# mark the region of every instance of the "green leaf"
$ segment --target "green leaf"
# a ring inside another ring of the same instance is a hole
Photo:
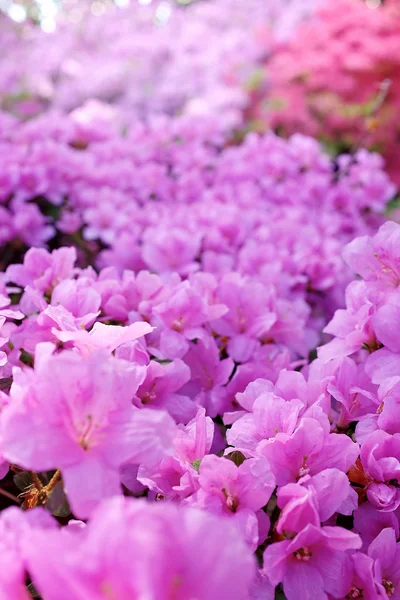
[[[274,111],[281,111],[288,107],[285,98],[276,97],[265,100],[264,104],[264,108]]]
[[[198,472],[199,472],[200,465],[201,463],[201,459],[200,459],[198,460],[197,460],[191,463],[193,468]]]
[[[33,367],[34,361],[33,356],[22,348],[20,350],[20,361],[24,364],[30,367]]]
[[[390,216],[391,212],[399,208],[400,206],[400,197],[398,194],[396,197],[389,201],[386,207],[386,211],[385,211],[387,216]]]
[[[9,294],[9,296],[12,305],[16,305],[19,304],[23,292],[17,292]]]
[[[308,359],[309,363],[310,363],[317,359],[318,355],[317,354],[317,349],[310,350]]]
[[[266,79],[266,74],[264,69],[260,68],[259,68],[254,69],[254,70],[249,78],[246,83],[246,89],[251,92],[256,90],[259,89]]]
[[[150,359],[162,365],[167,364],[169,364],[173,361],[169,359],[158,359],[153,357]]]

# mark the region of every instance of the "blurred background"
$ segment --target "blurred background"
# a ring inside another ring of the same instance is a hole
[[[271,129],[285,137],[297,132],[317,137],[333,155],[360,147],[376,150],[385,156],[390,174],[398,182],[399,135],[398,110],[400,103],[400,6],[397,0],[229,0],[0,0],[0,109],[18,119],[26,120],[49,112],[74,113],[81,120],[97,118],[113,120],[122,128],[134,120],[147,120],[156,116],[209,116],[217,120],[220,128],[238,141],[249,131],[265,132]]]

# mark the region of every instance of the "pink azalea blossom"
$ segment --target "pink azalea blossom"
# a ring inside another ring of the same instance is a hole
[[[309,474],[314,475],[327,468],[337,468],[346,472],[355,461],[358,455],[358,445],[346,436],[338,434],[329,434],[329,423],[323,426],[320,421],[310,418],[303,418],[293,434],[281,433],[272,439],[260,442],[257,449],[257,455],[267,459],[275,476],[278,485],[284,485],[291,482],[296,482],[299,478]]]
[[[297,484],[291,483],[280,488],[278,492],[278,505],[282,510],[277,525],[278,533],[288,532],[297,533],[301,531],[309,524],[317,526],[331,518],[334,513],[351,514],[357,507],[357,494],[350,486],[346,474],[336,469],[327,469],[311,477],[307,476],[301,479]]]
[[[150,462],[156,460],[170,449],[175,430],[173,422],[166,413],[134,409],[131,402],[136,382],[135,366],[110,356],[104,351],[99,351],[84,359],[73,352],[65,352],[61,355],[42,358],[33,373],[15,373],[10,403],[1,414],[1,444],[5,458],[26,468],[40,471],[60,468],[73,512],[79,517],[86,517],[102,498],[120,493],[119,467],[128,462]],[[84,480],[90,481],[90,485],[81,485]]]
[[[370,482],[367,488],[367,496],[372,505],[381,510],[388,511],[395,510],[400,504],[400,493],[396,486],[389,482],[397,483],[400,478],[400,434],[391,435],[382,430],[377,430],[370,434],[363,442],[360,453],[360,458],[364,468],[370,479]]]
[[[288,600],[302,599],[310,598],[310,594],[316,598],[326,599],[328,594],[335,598],[341,598],[345,596],[350,586],[352,571],[350,553],[361,546],[360,536],[339,527],[321,527],[309,524],[292,540],[285,540],[269,546],[264,553],[264,570],[273,585],[282,582],[285,595]]]
[[[374,561],[375,573],[375,577],[377,581],[377,587],[382,597],[396,598],[400,598],[400,568],[399,564],[400,550],[400,544],[395,542],[397,542],[394,530],[390,528],[385,528],[381,532],[370,545],[368,549],[368,554]]]
[[[210,453],[215,433],[214,424],[210,417],[205,417],[205,409],[199,409],[195,417],[185,426],[179,425],[173,442],[174,450],[172,455],[164,457],[158,464],[140,466],[137,474],[139,481],[155,493],[167,498],[180,499],[190,496],[199,488],[199,476],[197,463]],[[124,482],[130,490],[132,488]]]
[[[191,375],[189,369],[185,363],[178,358],[166,364],[161,364],[156,361],[150,361],[147,370],[145,378],[136,392],[133,401],[136,406],[162,409],[167,410],[179,423],[186,423],[192,419],[197,411],[197,404],[189,397],[182,392],[182,389],[189,380]]]
[[[106,595],[121,598],[136,598],[145,597],[164,598],[166,593],[178,600],[186,600],[192,597],[218,600],[227,594],[231,600],[247,600],[249,590],[255,571],[254,560],[232,521],[193,509],[164,505],[149,506],[144,502],[121,498],[106,501],[96,510],[90,523],[85,529],[64,535],[60,532],[35,532],[24,545],[29,570],[41,594],[50,600],[57,599],[61,585],[65,596],[102,600]]]
[[[264,521],[268,518],[261,510],[267,503],[275,487],[275,480],[266,462],[258,459],[249,459],[238,467],[231,461],[220,457],[209,455],[201,460],[199,472],[199,489],[192,498],[188,500],[189,504],[206,509],[217,514],[228,514],[236,521],[241,529],[246,540],[253,548],[257,548],[258,543],[263,541],[259,531],[258,518],[262,519],[260,526],[268,531]]]
[[[98,322],[96,322],[90,332],[82,329],[77,329],[74,331],[60,331],[54,328],[52,329],[52,333],[61,341],[65,343],[70,342],[85,356],[95,351],[103,348],[111,352],[115,350],[123,344],[134,341],[150,332],[154,329],[148,324],[143,322],[134,323],[125,327],[114,325],[108,325]]]
[[[50,254],[46,250],[37,248],[32,248],[27,252],[22,265],[11,265],[8,269],[6,274],[8,281],[23,287],[29,285],[43,292],[52,291],[53,287],[63,279],[71,275],[76,258],[76,249],[72,247],[70,248],[60,248],[54,251]]]

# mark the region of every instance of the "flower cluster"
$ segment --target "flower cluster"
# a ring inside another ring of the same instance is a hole
[[[282,586],[287,599],[315,597],[352,598],[368,590],[371,599],[396,595],[400,581],[398,570],[399,442],[396,390],[400,360],[395,325],[399,310],[400,264],[398,254],[400,226],[387,221],[376,235],[358,238],[347,246],[345,256],[349,266],[363,278],[347,286],[347,308],[338,310],[325,331],[336,337],[319,349],[319,358],[299,371],[279,360],[258,371],[234,354],[252,344],[240,345],[228,301],[241,296],[233,276],[215,287],[211,276],[198,273],[183,281],[171,274],[164,283],[159,275],[126,272],[121,280],[111,268],[99,272],[74,267],[75,249],[66,247],[52,252],[31,248],[22,264],[8,267],[4,280],[18,298],[18,307],[7,313],[10,323],[7,370],[13,362],[11,390],[1,393],[0,438],[3,477],[10,465],[22,487],[26,509],[43,504],[55,515],[89,519],[88,523],[72,520],[63,528],[37,508],[25,516],[10,508],[0,517],[5,562],[14,564],[1,582],[2,592],[16,598],[27,573],[44,598],[56,598],[57,582],[65,578],[66,591],[80,585],[82,597],[104,598],[129,594],[185,599],[192,594],[200,598],[273,598],[276,586]],[[251,323],[258,331],[275,320],[269,312]],[[251,553],[256,550],[263,562],[257,575]],[[125,490],[126,495],[147,496],[147,501],[117,498]],[[208,529],[215,540],[212,553],[205,552],[210,540]],[[253,312],[250,293],[243,306]]]
[[[242,120],[249,97],[243,88],[271,37],[284,37],[317,1],[292,0],[291,22],[282,18],[281,2],[226,0],[191,2],[185,7],[161,0],[117,8],[99,1],[64,11],[56,52],[51,37],[27,23],[21,28],[22,44],[0,68],[0,375],[0,600],[94,600],[382,600],[400,597],[400,344],[395,323],[400,323],[400,225],[385,219],[395,190],[379,155],[360,148],[331,159],[316,140],[297,132],[286,140],[274,134],[231,132]],[[16,36],[2,23],[1,48],[13,48]],[[383,15],[397,7],[388,1],[371,27],[381,35]],[[354,18],[352,9],[341,14],[341,29],[349,34]]]
[[[215,536],[237,535],[239,546],[228,546],[245,571],[231,598],[272,598],[276,585],[282,585],[288,600],[298,597],[299,582],[303,582],[302,599],[312,593],[341,598],[355,589],[366,568],[373,586],[396,585],[395,574],[378,575],[383,546],[395,543],[397,496],[395,454],[391,404],[376,413],[393,381],[369,379],[360,361],[342,357],[358,352],[389,353],[396,369],[396,339],[391,330],[373,335],[371,321],[378,297],[386,301],[377,311],[396,311],[396,244],[399,226],[387,222],[374,239],[367,236],[352,241],[346,251],[350,265],[369,281],[351,283],[347,291],[350,315],[339,310],[325,331],[339,337],[320,349],[320,358],[298,372],[320,339],[320,332],[348,276],[340,264],[340,246],[355,233],[373,230],[372,212],[382,210],[393,188],[380,168],[378,157],[361,151],[355,158],[342,156],[334,169],[315,141],[298,136],[285,140],[250,136],[242,146],[223,149],[193,140],[213,161],[197,198],[175,190],[162,201],[109,187],[106,192],[124,198],[119,208],[108,213],[118,221],[129,208],[138,243],[128,245],[135,261],[134,270],[125,269],[115,258],[119,235],[104,238],[111,246],[99,256],[111,264],[97,272],[91,267],[76,267],[77,251],[73,246],[54,249],[30,248],[20,264],[10,264],[2,276],[2,380],[0,424],[1,475],[22,488],[25,509],[43,505],[58,518],[90,519],[88,526],[70,524],[67,531],[40,522],[37,532],[16,521],[10,532],[19,560],[7,585],[21,587],[21,573],[27,571],[45,599],[52,597],[58,570],[38,560],[37,548],[67,547],[62,572],[72,586],[82,579],[83,589],[97,589],[99,599],[157,585],[153,576],[140,582],[107,566],[108,546],[103,542],[91,569],[84,569],[93,539],[103,534],[102,513],[115,521],[115,553],[148,555],[123,534],[131,509],[150,538],[148,552],[168,544],[184,557],[167,576],[160,573],[160,586],[172,585],[173,597],[185,599],[190,592],[206,599],[200,579],[189,574],[188,545],[218,516]],[[146,519],[154,520],[152,508],[105,500],[123,494],[180,505],[165,512],[154,538]],[[34,151],[46,145],[81,156],[81,170],[89,153],[106,149],[107,143],[91,141],[85,151],[71,147],[70,142],[52,146],[49,136],[31,144]],[[338,252],[328,279],[323,257],[309,239],[321,228],[319,239],[331,230],[328,249]],[[6,207],[29,205],[39,194],[16,183]],[[216,576],[215,595],[230,580],[236,563],[225,557],[226,549],[220,553],[221,580]],[[78,203],[67,208],[72,218],[85,219],[92,208]],[[169,528],[187,518],[188,534],[180,543]],[[256,549],[265,562],[256,577],[250,554]],[[83,222],[80,241],[98,236]],[[171,180],[178,188],[186,176],[183,166]],[[50,176],[64,192],[67,188],[48,163]],[[111,174],[115,165],[110,160],[101,177]],[[289,195],[296,181],[299,192],[293,201]],[[51,226],[58,228],[64,220],[60,213]],[[303,246],[298,227],[307,225]],[[163,136],[164,161],[171,159]],[[310,205],[317,221],[310,230]],[[13,137],[36,130],[23,127]],[[370,543],[365,555],[353,552]],[[358,420],[355,442],[351,426]],[[87,186],[82,199],[96,188]],[[22,163],[13,171],[21,176]],[[265,178],[256,183],[262,168]]]
[[[10,508],[1,514],[0,529],[3,571],[0,583],[0,594],[5,598],[27,600],[32,597],[24,588],[26,572],[35,583],[35,590],[48,600],[64,598],[103,600],[113,598],[146,598],[184,600],[195,598],[218,600],[224,597],[239,600],[245,599],[254,575],[255,565],[251,553],[228,523],[213,516],[194,509],[179,510],[173,506],[151,506],[139,500],[115,499],[103,502],[87,527],[83,522],[71,521],[68,526],[61,529],[48,513],[38,508],[25,514],[16,509]]]
[[[218,115],[221,127],[229,128],[241,125],[243,109],[247,106],[247,87],[252,84],[258,67],[268,54],[268,49],[276,39],[288,38],[301,20],[311,12],[318,0],[290,0],[283,8],[280,0],[261,1],[257,0],[218,0],[211,2],[194,2],[184,8],[172,0],[134,1],[120,9],[112,3],[90,3],[80,0],[59,15],[57,30],[48,33],[26,23],[21,27],[3,23],[1,47],[7,58],[0,67],[0,99],[2,108],[25,118],[52,108],[68,112],[91,99],[97,99],[107,103],[119,112],[121,119],[144,118],[155,113],[169,114]]]
[[[400,103],[400,9],[397,1],[386,0],[378,8],[372,9],[361,0],[341,0],[335,3],[325,2],[315,16],[300,27],[295,37],[286,44],[275,47],[272,58],[267,62],[266,73],[269,83],[268,94],[253,109],[252,117],[277,129],[283,133],[301,132],[316,136],[339,148],[362,145],[377,148],[385,155],[391,175],[398,182],[399,138],[398,114]]]
[[[270,134],[264,137],[249,134],[241,145],[229,146],[213,121],[184,118],[175,120],[157,119],[147,126],[136,124],[122,135],[115,130],[117,123],[98,105],[89,104],[67,117],[45,116],[21,125],[3,114],[4,125],[0,142],[2,165],[0,192],[0,242],[4,246],[3,267],[20,258],[25,247],[49,244],[51,248],[75,244],[79,253],[79,263],[134,271],[149,270],[160,275],[177,273],[184,279],[203,271],[220,279],[234,272],[246,280],[234,284],[240,287],[254,279],[263,290],[260,299],[268,294],[270,307],[277,297],[291,303],[302,324],[307,318],[307,305],[317,308],[314,313],[330,316],[341,301],[349,273],[340,259],[341,247],[355,236],[373,232],[395,190],[384,171],[381,157],[361,150],[354,156],[343,155],[334,164],[314,140],[297,134],[287,141]]]

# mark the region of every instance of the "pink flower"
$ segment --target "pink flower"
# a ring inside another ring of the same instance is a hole
[[[76,250],[72,247],[70,248],[64,247],[53,251],[51,254],[44,249],[36,248],[32,248],[25,254],[23,265],[11,265],[7,270],[6,274],[7,280],[22,287],[31,286],[42,292],[51,292],[54,287],[61,281],[68,278],[72,273],[76,257]]]
[[[147,369],[146,376],[144,380],[138,389],[133,399],[134,404],[139,407],[157,408],[167,410],[176,421],[180,423],[186,423],[194,417],[197,411],[197,405],[191,398],[184,394],[180,393],[183,387],[190,379],[190,371],[186,364],[178,358],[166,364],[161,364],[154,360],[150,361]]]
[[[382,530],[380,534],[375,539],[368,548],[368,554],[375,562],[375,574],[377,581],[377,586],[382,597],[387,597],[397,599],[400,597],[400,543],[397,543],[395,532],[392,528],[387,528]]]
[[[364,280],[374,282],[381,282],[384,286],[397,287],[400,283],[400,263],[399,246],[400,232],[398,224],[392,221],[387,221],[380,228],[376,235],[372,237],[366,236],[357,238],[348,244],[343,253],[346,261],[355,273],[361,276]]]
[[[197,270],[200,265],[195,260],[200,250],[200,240],[198,236],[182,228],[174,228],[166,229],[161,228],[149,228],[146,233],[142,254],[144,260],[149,269],[156,272],[177,272],[182,275],[186,275]]]
[[[350,283],[346,291],[346,301],[347,309],[341,309],[337,310],[331,322],[325,327],[324,332],[328,333],[336,337],[326,345],[318,347],[318,357],[325,362],[332,359],[341,358],[352,354],[359,350],[364,346],[376,349],[377,342],[374,334],[372,317],[375,311],[374,298],[370,299],[366,283],[360,280]]]
[[[94,289],[91,281],[83,277],[77,280],[65,280],[59,283],[53,290],[51,297],[51,305],[56,306],[61,305],[74,316],[76,325],[78,328],[83,324],[86,328],[91,326],[100,312],[101,300],[100,294]]]
[[[361,540],[358,535],[339,527],[321,527],[309,524],[292,540],[285,540],[271,545],[264,551],[264,570],[273,585],[283,582],[283,589],[287,600],[305,600],[311,598],[326,599],[328,594],[336,598],[343,598],[349,589],[352,575],[351,561],[348,553],[361,547]]]
[[[230,357],[220,360],[220,351],[214,339],[210,336],[203,336],[202,339],[198,339],[196,343],[190,346],[188,353],[184,356],[184,360],[190,369],[190,379],[184,387],[184,391],[188,394],[200,405],[205,407],[207,412],[212,418],[219,414],[223,414],[226,403],[227,392],[225,387],[228,382],[234,368],[234,362]]]
[[[199,409],[195,417],[186,426],[179,425],[173,442],[174,450],[171,456],[165,456],[158,464],[146,465],[141,465],[138,472],[138,479],[156,494],[160,494],[169,499],[180,499],[188,497],[199,488],[199,478],[197,462],[201,460],[210,452],[214,437],[214,424],[210,417],[205,417],[205,409]]]
[[[377,340],[392,352],[399,353],[400,351],[400,344],[397,336],[395,332],[397,331],[400,325],[400,305],[394,304],[385,304],[378,308],[372,320],[373,326]]]
[[[216,600],[227,597],[231,600],[247,600],[251,583],[255,573],[254,559],[232,521],[192,509],[163,504],[149,505],[142,501],[120,498],[104,502],[94,514],[92,520],[85,529],[67,534],[57,531],[44,533],[37,532],[24,544],[29,571],[40,593],[48,600],[57,600],[61,586],[64,597],[87,598],[102,600],[107,596],[118,598],[163,598],[170,597],[176,600],[187,600],[193,598]]]
[[[158,460],[170,449],[175,430],[174,423],[166,413],[134,409],[131,403],[136,384],[135,366],[123,360],[110,357],[106,351],[97,351],[85,359],[77,354],[65,351],[61,355],[44,357],[39,360],[34,372],[16,372],[11,392],[11,402],[1,414],[1,445],[7,459],[27,469],[41,471],[60,468],[73,512],[80,518],[85,518],[102,498],[120,493],[119,467],[128,462],[150,462]]]
[[[220,335],[229,338],[228,347],[228,352],[231,357],[238,362],[247,362],[259,345],[258,339],[263,340],[268,338],[268,334],[277,317],[271,305],[273,299],[269,290],[261,284],[245,280],[233,274],[224,278],[218,290],[218,301],[224,304],[229,308],[229,313],[213,322],[213,329]]]
[[[375,412],[379,404],[377,396],[377,390],[365,373],[363,365],[358,365],[351,359],[347,357],[338,362],[335,372],[334,380],[328,386],[329,391],[338,403],[339,417],[337,423],[338,427],[344,428],[354,421],[358,420],[372,412]]]
[[[400,504],[400,493],[396,486],[388,482],[396,483],[400,481],[400,434],[391,435],[382,430],[377,430],[370,434],[363,442],[360,453],[360,457],[363,467],[370,479],[367,489],[367,496],[372,505],[381,510],[388,511],[395,510]]]
[[[382,512],[369,503],[367,502],[361,504],[355,512],[354,515],[354,530],[359,533],[363,543],[363,551],[366,551],[371,542],[376,538],[383,529],[388,528],[392,528],[397,538],[399,534],[399,522],[394,512]]]
[[[222,304],[209,306],[207,300],[200,295],[188,282],[183,282],[175,289],[167,300],[161,303],[155,308],[154,312],[161,321],[159,347],[164,358],[182,358],[189,349],[189,340],[205,337],[204,325],[227,312],[227,308]]]
[[[232,427],[227,431],[227,439],[228,443],[244,453],[245,455],[252,456],[256,455],[258,444],[263,440],[273,439],[278,433],[284,433],[291,435],[294,431],[297,425],[300,413],[304,410],[304,406],[301,400],[296,399],[290,400],[285,400],[277,396],[272,392],[264,392],[259,395],[255,401],[252,408],[252,412],[243,416],[233,423]]]
[[[231,460],[210,455],[204,457],[200,463],[199,478],[199,489],[188,502],[194,505],[219,514],[228,514],[238,522],[248,543],[255,549],[263,539],[259,539],[259,533],[257,517],[259,512],[268,502],[275,487],[275,480],[268,466],[264,461],[257,459],[251,459],[244,461],[238,468]]]
[[[385,348],[381,348],[370,355],[367,359],[365,365],[365,370],[367,374],[371,379],[374,384],[381,384],[387,379],[398,375],[400,371],[400,355]]]
[[[282,510],[276,528],[278,533],[298,533],[309,524],[317,526],[331,518],[337,512],[344,514],[351,514],[358,506],[358,497],[355,491],[350,488],[350,484],[346,474],[336,469],[327,469],[315,475],[302,478],[297,484],[292,483],[282,487],[278,491],[278,505]]]
[[[154,330],[148,323],[142,322],[137,322],[125,327],[114,325],[107,325],[100,322],[96,322],[90,332],[82,329],[77,329],[74,331],[60,331],[54,328],[52,330],[53,335],[64,343],[73,342],[74,347],[78,349],[84,357],[95,351],[104,348],[112,352],[122,345],[134,341]]]
[[[0,519],[0,566],[2,573],[0,584],[0,597],[18,600],[29,600],[30,596],[25,584],[27,564],[27,557],[23,547],[26,541],[39,530],[45,535],[57,526],[55,521],[43,508],[38,508],[23,513],[19,508],[12,507],[2,511]]]
[[[327,468],[336,468],[346,472],[358,457],[358,445],[345,435],[329,433],[329,422],[322,426],[320,421],[311,418],[303,418],[293,434],[289,435],[285,433],[279,434],[273,439],[260,442],[257,451],[257,455],[266,458],[275,476],[278,485],[284,485],[291,482],[296,482],[299,478],[309,474],[314,475]]]

